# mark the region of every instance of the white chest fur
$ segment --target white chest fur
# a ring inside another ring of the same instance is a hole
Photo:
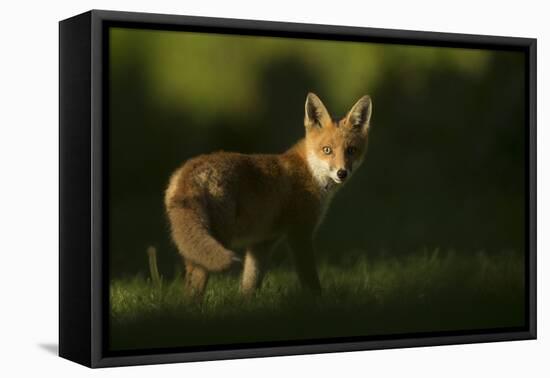
[[[308,165],[312,175],[319,188],[321,196],[321,206],[318,224],[320,224],[324,217],[332,199],[337,189],[338,184],[333,181],[330,176],[330,168],[328,162],[318,158],[312,151],[307,156]]]

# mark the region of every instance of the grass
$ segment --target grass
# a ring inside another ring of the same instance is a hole
[[[506,253],[490,256],[484,253],[471,254],[441,253],[436,250],[399,258],[357,256],[338,263],[326,260],[318,264],[324,294],[320,297],[312,297],[301,290],[295,272],[288,267],[278,267],[268,273],[263,286],[252,298],[243,298],[238,291],[239,278],[236,274],[215,275],[211,277],[204,300],[200,303],[186,301],[183,295],[181,277],[163,281],[161,287],[152,285],[149,279],[139,276],[129,279],[112,279],[110,289],[110,350],[121,350],[230,344],[269,341],[309,340],[321,338],[385,335],[423,332],[468,330],[522,326],[524,322],[524,263],[521,254]]]

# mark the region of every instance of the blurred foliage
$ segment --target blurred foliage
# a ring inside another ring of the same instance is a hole
[[[334,117],[342,116],[361,95],[370,94],[374,103],[373,123],[366,162],[336,197],[317,238],[317,247],[321,255],[337,255],[343,259],[354,250],[400,254],[423,247],[439,246],[474,251],[523,250],[525,222],[525,56],[518,52],[230,35],[114,28],[110,32],[110,150],[111,266],[113,275],[132,274],[147,268],[145,249],[150,244],[159,246],[161,271],[173,268],[178,258],[170,242],[162,198],[170,173],[191,156],[223,149],[247,153],[280,153],[303,136],[303,109],[306,93],[311,90],[319,95]],[[277,258],[285,262],[284,253]]]

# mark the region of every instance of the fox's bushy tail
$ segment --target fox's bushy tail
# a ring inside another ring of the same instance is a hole
[[[188,208],[171,208],[168,213],[170,220],[172,237],[179,251],[182,256],[212,272],[220,272],[228,269],[239,260],[233,252],[227,249],[216,240],[210,233],[207,226],[194,209]]]

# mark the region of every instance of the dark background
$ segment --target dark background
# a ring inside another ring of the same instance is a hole
[[[304,135],[303,116],[305,96],[309,90],[318,94],[334,117],[342,116],[360,96],[370,94],[374,106],[368,153],[363,166],[336,196],[316,239],[318,253],[331,261],[352,261],[358,254],[399,256],[435,248],[468,254],[481,251],[496,254],[512,251],[524,253],[525,230],[525,56],[518,52],[237,36],[114,28],[110,33],[110,237],[111,277],[125,276],[147,271],[147,245],[158,246],[160,273],[170,276],[179,262],[175,248],[170,243],[168,226],[163,207],[163,192],[172,171],[189,157],[222,149],[247,153],[281,153]],[[274,260],[286,264],[286,252],[281,248]]]

